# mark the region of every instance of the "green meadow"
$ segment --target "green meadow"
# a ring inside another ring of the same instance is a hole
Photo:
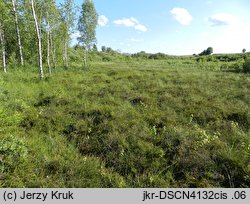
[[[214,62],[208,58],[186,57],[178,57],[160,60],[156,59],[147,60],[137,59],[112,60],[112,56],[107,56],[99,60],[92,60],[87,68],[83,68],[76,63],[67,68],[57,68],[53,70],[52,76],[48,76],[43,80],[39,80],[37,68],[31,67],[10,69],[6,75],[0,72],[0,187],[82,187],[217,187],[250,187],[250,75],[238,70],[240,66],[231,62]],[[76,55],[74,61],[78,60]]]

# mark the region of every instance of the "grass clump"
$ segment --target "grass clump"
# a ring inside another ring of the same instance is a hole
[[[1,171],[0,180],[1,187],[250,187],[250,157],[249,148],[250,140],[249,127],[250,123],[249,106],[250,97],[249,76],[242,73],[218,71],[220,69],[200,69],[201,63],[180,60],[176,63],[168,62],[161,60],[150,61],[108,62],[91,63],[91,69],[84,71],[78,67],[67,69],[59,68],[52,77],[42,81],[36,80],[36,73],[28,69],[23,72],[14,71],[5,75],[0,74],[0,96],[1,100],[0,115],[0,156]]]

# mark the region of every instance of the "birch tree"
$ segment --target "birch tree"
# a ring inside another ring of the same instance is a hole
[[[70,39],[70,35],[72,34],[74,26],[74,5],[73,0],[65,0],[63,4],[61,4],[61,9],[62,25],[63,39],[64,37],[63,44],[63,48],[64,48],[63,52],[63,56],[64,66],[68,67],[68,48]]]
[[[17,4],[16,0],[12,0],[13,13],[14,15],[15,23],[17,38],[19,53],[19,62],[23,67],[24,63],[22,49],[21,37],[20,32],[18,18],[17,8]]]
[[[98,17],[94,4],[92,0],[85,0],[82,6],[82,7],[81,15],[78,22],[78,29],[80,33],[80,37],[78,39],[79,43],[83,44],[84,48],[84,67],[86,67],[87,63],[87,55],[88,51],[96,42],[96,29],[98,21]]]
[[[49,3],[54,1],[48,1],[46,0],[45,5],[46,3],[45,9],[46,7],[46,21],[47,27],[46,25],[47,39],[47,63],[49,71],[50,76],[51,74],[51,67],[50,62],[51,42],[51,34],[50,19],[50,6],[52,5]]]
[[[6,55],[5,40],[4,31],[2,23],[0,21],[0,39],[2,54],[2,62],[3,72],[7,73],[5,72],[7,72],[6,63]]]
[[[44,77],[43,67],[43,63],[42,46],[41,35],[37,17],[34,3],[34,0],[30,0],[32,11],[32,13],[34,21],[36,31],[38,47],[39,62],[40,74],[40,78],[43,79]]]
[[[2,64],[3,72],[7,73],[6,56],[6,51],[5,34],[5,28],[8,23],[7,20],[8,22],[9,13],[6,5],[4,1],[0,1],[0,33],[0,42],[1,48],[2,60]]]
[[[46,13],[46,24],[47,42],[47,63],[49,70],[50,75],[51,73],[51,56],[52,58],[52,62],[54,69],[55,67],[56,61],[55,63],[56,46],[54,40],[54,35],[57,33],[55,32],[58,28],[60,23],[59,20],[59,11],[54,0],[45,0],[46,7],[45,5]]]
[[[34,64],[38,63],[40,78],[44,78],[44,65],[48,68],[50,74],[57,63],[62,63],[66,66],[68,66],[68,48],[70,41],[70,36],[74,28],[74,11],[73,0],[64,0],[65,3],[61,6],[56,6],[56,0],[0,0],[0,63],[6,73],[9,63],[15,67],[17,61],[22,66],[25,62],[28,64]],[[59,60],[61,56],[64,57]]]
[[[57,67],[56,66],[56,48],[54,40],[53,29],[50,36],[51,53],[52,55],[52,60],[53,68]]]
[[[50,22],[49,17],[49,13],[47,10],[47,63],[49,71],[50,76],[51,75],[51,71],[50,58],[50,52],[51,44],[50,46],[51,41],[49,40],[51,40],[50,35],[51,37],[51,33]]]

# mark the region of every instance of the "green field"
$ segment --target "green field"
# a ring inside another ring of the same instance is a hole
[[[249,74],[225,71],[217,64],[202,64],[195,61],[175,60],[175,62],[164,60],[147,60],[141,61],[131,60],[118,62],[106,60],[107,62],[92,62],[87,70],[74,66],[67,69],[59,68],[53,70],[53,75],[41,81],[38,77],[36,68],[22,68],[10,70],[7,74],[0,73],[0,187],[250,187],[250,78]]]

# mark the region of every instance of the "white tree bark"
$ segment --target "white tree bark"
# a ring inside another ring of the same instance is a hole
[[[51,32],[50,35],[50,43],[51,47],[52,59],[53,68],[57,67],[56,66],[56,49],[53,42],[53,32]]]
[[[68,67],[68,53],[67,49],[68,47],[68,43],[66,39],[65,38],[64,47],[64,66]]]
[[[84,49],[84,65],[85,69],[87,65],[87,56],[88,50],[86,46]]]
[[[47,14],[47,63],[49,71],[50,76],[51,75],[51,71],[50,58],[50,45],[51,47],[50,42],[50,34],[51,36],[50,29],[50,25],[48,11]]]
[[[2,60],[3,72],[7,73],[5,72],[7,72],[6,62],[6,58],[5,43],[4,31],[0,22],[0,39],[2,50]]]
[[[47,63],[49,71],[50,76],[51,75],[51,71],[50,58],[50,33],[48,30],[47,35]]]
[[[19,27],[18,18],[16,8],[16,0],[12,0],[13,10],[15,18],[15,23],[17,36],[19,51],[19,61],[22,66],[24,65],[23,57],[22,48],[21,39]]]
[[[32,12],[35,24],[36,31],[38,43],[39,60],[40,76],[41,79],[45,78],[44,77],[43,67],[42,52],[42,45],[40,32],[38,24],[38,22],[35,10],[34,1],[35,0],[30,0],[31,2]]]

